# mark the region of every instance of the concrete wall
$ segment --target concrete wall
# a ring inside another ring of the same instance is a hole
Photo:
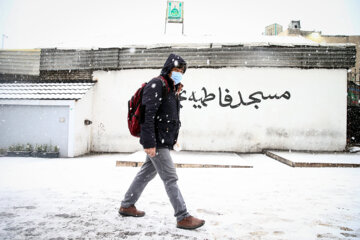
[[[7,148],[14,144],[24,144],[31,143],[35,148],[35,144],[49,144],[60,146],[60,157],[68,157],[69,145],[68,137],[69,129],[69,107],[71,103],[67,100],[60,104],[58,101],[36,100],[0,100],[0,148]]]
[[[141,85],[143,82],[148,81],[153,77],[159,75],[159,70],[125,70],[121,71],[97,71],[93,73],[93,78],[99,81],[97,83],[93,88],[94,93],[93,104],[92,144],[92,151],[99,152],[130,152],[141,149],[137,138],[131,136],[128,130],[127,123],[127,105],[130,98]]]
[[[75,102],[74,107],[74,113],[75,117],[74,126],[74,149],[73,153],[75,157],[81,155],[91,152],[91,131],[92,125],[85,125],[84,122],[85,119],[92,121],[93,107],[93,92],[91,88],[81,99]]]
[[[183,107],[181,114],[182,127],[179,140],[184,150],[257,152],[267,148],[280,149],[332,151],[344,149],[346,144],[346,70],[313,69],[309,70],[290,68],[223,68],[219,69],[188,69],[184,78]],[[159,74],[159,70],[125,70],[109,72],[101,71],[94,72],[93,77],[99,81],[94,88],[94,103],[92,137],[92,151],[108,151],[129,152],[141,149],[137,138],[130,136],[127,126],[127,101],[140,85],[144,82]]]

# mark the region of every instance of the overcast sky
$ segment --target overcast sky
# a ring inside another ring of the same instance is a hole
[[[163,37],[166,7],[166,0],[101,0],[97,1],[89,0],[0,0],[0,34],[8,36],[5,40],[4,47],[21,49],[25,48],[54,47],[60,43],[78,40],[85,42],[99,36],[110,38],[114,36],[123,37],[137,36],[138,38]],[[239,35],[249,35],[260,36],[264,31],[265,26],[275,23],[279,23],[286,29],[291,20],[301,20],[301,26],[303,30],[315,30],[330,35],[360,35],[360,0],[243,0],[184,0],[185,32],[186,36],[193,36],[210,35],[214,36]],[[180,25],[171,24],[167,26],[169,32],[180,30]]]

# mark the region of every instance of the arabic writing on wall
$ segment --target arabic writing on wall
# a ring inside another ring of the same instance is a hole
[[[265,95],[262,91],[258,91],[251,93],[248,97],[249,100],[245,101],[240,91],[237,92],[237,96],[233,97],[228,89],[223,90],[220,86],[218,89],[218,100],[219,106],[224,107],[230,107],[231,109],[235,109],[241,106],[241,105],[245,106],[249,106],[253,105],[257,109],[260,107],[258,106],[262,101],[270,99],[271,100],[278,100],[282,99],[289,100],[291,96],[290,91],[285,91],[283,94],[279,95],[277,93],[273,94]],[[194,102],[193,107],[196,109],[200,109],[208,106],[208,102],[214,101],[216,97],[215,93],[208,93],[207,89],[204,87],[200,90],[202,90],[202,94],[196,94],[196,91],[192,91],[191,95],[188,98],[186,95],[188,91],[184,90],[180,93],[180,101],[186,101],[186,100]]]

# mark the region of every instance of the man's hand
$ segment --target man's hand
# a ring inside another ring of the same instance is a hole
[[[145,151],[148,156],[149,154],[149,157],[155,157],[156,153],[156,148],[147,148],[149,149],[144,149],[144,151]]]

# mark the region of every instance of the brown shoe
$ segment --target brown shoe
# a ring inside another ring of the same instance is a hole
[[[182,220],[177,222],[177,228],[185,229],[190,230],[192,230],[200,227],[204,225],[205,223],[205,221],[191,216],[187,217],[186,217]]]
[[[120,214],[123,216],[142,217],[146,214],[144,213],[146,212],[137,210],[135,206],[133,205],[127,208],[121,207],[120,206],[119,213]]]

